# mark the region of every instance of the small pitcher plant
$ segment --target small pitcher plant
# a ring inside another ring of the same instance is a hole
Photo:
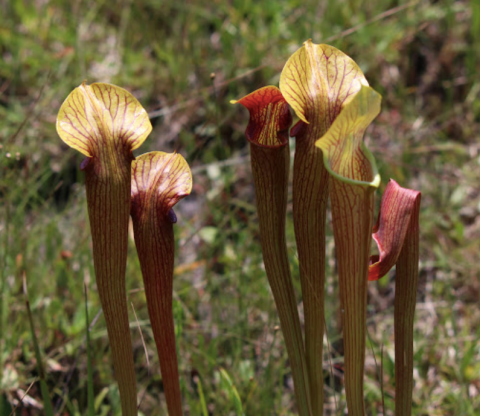
[[[175,242],[173,228],[176,218],[173,207],[177,202],[191,192],[192,178],[188,164],[181,155],[158,152],[152,152],[140,156],[133,162],[132,177],[132,215],[136,247],[139,257],[144,283],[148,309],[153,333],[159,356],[161,371],[169,416],[183,416],[180,390],[172,304]]]
[[[387,188],[379,220],[373,235],[380,248],[380,259],[370,259],[370,245],[372,236],[375,191],[381,183],[374,157],[363,142],[365,130],[380,112],[381,96],[370,87],[358,65],[344,53],[329,45],[316,45],[308,40],[287,62],[280,77],[280,92],[274,87],[265,87],[239,100],[250,112],[250,120],[246,133],[247,139],[255,144],[255,137],[272,137],[269,147],[286,145],[286,126],[281,120],[287,102],[300,120],[289,133],[297,139],[293,172],[293,219],[298,252],[301,285],[305,315],[305,341],[304,345],[307,379],[297,376],[304,373],[303,364],[287,345],[297,345],[302,336],[285,329],[282,320],[286,306],[276,301],[289,356],[298,400],[309,398],[311,403],[298,403],[299,414],[323,415],[323,356],[325,257],[325,223],[328,198],[331,202],[333,228],[337,256],[344,345],[345,390],[349,415],[362,416],[366,415],[363,391],[368,280],[379,279],[397,262],[397,291],[395,305],[396,390],[397,414],[407,415],[411,414],[413,321],[418,270],[418,223],[420,196],[418,192],[409,190],[399,191],[393,180]],[[271,250],[262,242],[276,235],[277,244],[284,246],[284,218],[277,220],[277,231],[273,230],[272,209],[264,208],[276,198],[284,199],[286,173],[276,173],[277,185],[258,180],[260,169],[284,169],[285,161],[272,164],[270,156],[252,149],[252,168],[257,197],[257,205],[265,266],[275,299],[294,298],[288,283],[283,284],[284,295],[277,293],[267,264],[271,262]],[[283,266],[283,279],[290,279],[289,267]],[[408,305],[406,310],[397,306],[404,303]],[[289,315],[296,316],[291,305]],[[308,386],[310,392],[299,395]],[[265,89],[276,92],[266,95]]]

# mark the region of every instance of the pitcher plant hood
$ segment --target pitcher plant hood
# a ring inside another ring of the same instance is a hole
[[[56,124],[58,134],[65,143],[87,157],[100,157],[106,148],[111,149],[110,144],[116,148],[126,147],[130,150],[134,150],[140,147],[150,133],[152,129],[147,113],[134,96],[124,89],[110,84],[96,83],[87,86],[85,82],[69,94],[59,111]]]

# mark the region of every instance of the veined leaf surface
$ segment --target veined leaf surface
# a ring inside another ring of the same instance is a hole
[[[253,144],[264,147],[276,147],[284,145],[288,142],[289,134],[288,130],[292,122],[291,114],[286,101],[279,89],[274,86],[268,86],[257,90],[238,100],[231,100],[232,104],[240,103],[249,110],[250,114],[249,122],[245,134],[247,139]]]
[[[192,177],[190,169],[185,159],[179,153],[151,152],[142,155],[132,162],[132,211],[139,204],[143,205],[143,210],[147,211],[148,206],[161,210],[162,214],[167,215],[171,208],[181,199],[190,194],[192,187]]]
[[[374,157],[362,141],[366,129],[380,111],[381,96],[370,87],[362,85],[360,89],[344,108],[325,135],[315,143],[323,152],[325,167],[338,180],[355,185],[371,186],[377,188],[380,183],[380,179]]]
[[[98,156],[98,152],[109,143],[113,144],[116,149],[125,146],[132,150],[138,148],[145,140],[152,129],[147,113],[134,96],[124,89],[111,84],[99,83],[88,85],[84,82],[69,95],[61,106],[57,118],[57,131],[62,140],[68,145],[88,157]]]
[[[329,45],[322,44],[318,45],[309,40],[302,47],[289,58],[282,72],[280,80],[280,90],[287,101],[301,120],[306,123],[315,123],[325,132],[344,106],[349,102],[362,85],[368,84],[361,70],[353,60],[341,51]]]
[[[411,216],[415,211],[418,216],[418,208],[415,206],[420,203],[420,192],[400,187],[396,181],[390,180],[383,195],[377,223],[374,228],[373,238],[377,244],[379,251],[379,256],[372,256],[369,271],[369,280],[377,280],[386,275],[391,268],[396,264],[404,245],[405,238],[411,220]]]

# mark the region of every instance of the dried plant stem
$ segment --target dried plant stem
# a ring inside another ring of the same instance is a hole
[[[25,272],[23,272],[23,289],[25,301],[30,328],[35,356],[37,363],[37,368],[39,375],[39,380],[41,393],[43,401],[44,409],[44,414],[47,416],[53,416],[54,414],[53,408],[48,387],[46,381],[46,377],[45,370],[43,364],[37,337],[35,331],[32,312],[31,313],[30,303],[27,290],[27,282]]]
[[[420,197],[418,197],[411,215],[409,224],[402,250],[397,261],[394,316],[395,350],[395,416],[410,416],[412,405],[413,377],[413,330],[418,280],[419,248],[419,219]]]
[[[302,336],[297,307],[290,271],[286,245],[285,228],[289,165],[289,152],[287,144],[273,149],[251,144],[251,160],[257,203],[263,257],[267,275],[272,291],[278,312],[292,371],[299,414],[301,416],[313,415],[310,405],[310,394],[308,376]]]

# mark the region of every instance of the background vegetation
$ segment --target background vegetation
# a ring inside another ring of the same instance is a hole
[[[154,130],[138,154],[152,150],[177,151],[186,157],[194,173],[194,193],[178,205],[175,312],[182,387],[188,415],[239,415],[238,396],[247,415],[294,415],[295,411],[290,373],[278,321],[262,264],[252,179],[244,135],[248,112],[228,102],[264,85],[277,84],[284,61],[307,39],[336,46],[356,60],[372,86],[383,95],[383,111],[368,132],[367,142],[377,158],[384,185],[391,176],[404,186],[422,190],[420,283],[417,304],[414,415],[479,415],[480,403],[480,261],[480,78],[480,3],[476,1],[415,1],[217,0],[145,0],[113,2],[89,0],[0,1],[0,283],[1,287],[0,346],[1,399],[7,408],[18,405],[16,415],[43,414],[35,357],[22,289],[22,274],[26,275],[34,321],[56,415],[86,415],[87,401],[87,360],[85,336],[84,281],[88,289],[96,414],[119,414],[118,392],[113,377],[106,334],[94,280],[83,177],[79,167],[82,157],[62,143],[54,130],[57,111],[69,92],[84,80],[115,83],[132,91],[150,113]],[[380,377],[382,373],[385,414],[393,415],[393,317],[394,271],[387,277],[370,285],[366,393],[369,415],[383,414]],[[138,259],[131,239],[127,279],[141,412],[146,415],[166,415],[159,365],[149,324]],[[324,368],[329,414],[345,414],[342,396],[342,353],[333,239],[328,233],[329,260],[327,310],[328,345]],[[300,289],[290,205],[288,236],[295,286]],[[229,387],[228,376],[238,392]]]

